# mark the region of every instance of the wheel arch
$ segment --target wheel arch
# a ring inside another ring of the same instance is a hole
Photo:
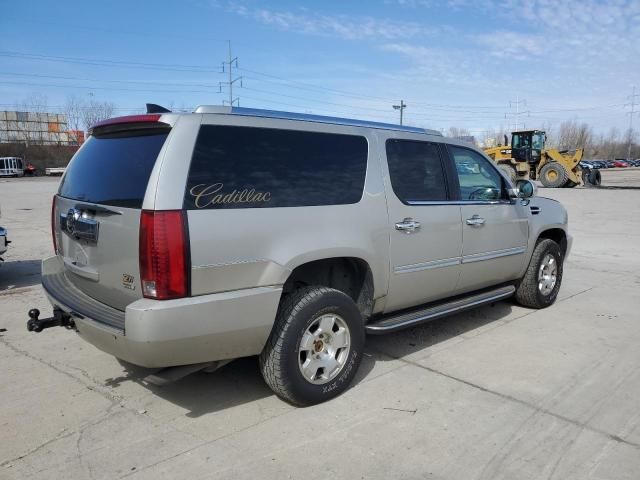
[[[565,231],[561,228],[551,228],[541,231],[536,239],[536,243],[542,239],[549,239],[555,241],[560,247],[563,257],[566,255],[567,247],[567,235]]]
[[[304,262],[292,269],[283,286],[282,298],[301,288],[312,285],[329,287],[343,292],[353,299],[365,319],[370,316],[373,308],[374,288],[374,278],[372,270],[368,262],[360,257],[348,256],[330,257],[311,260]]]

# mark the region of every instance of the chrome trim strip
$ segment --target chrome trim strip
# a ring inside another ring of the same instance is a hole
[[[453,257],[455,258],[444,259],[414,264],[400,266],[394,267],[394,273],[397,274],[418,272],[419,271],[437,268],[453,266],[459,265],[461,262],[461,257]]]
[[[462,258],[462,264],[484,261],[502,257],[522,254],[526,252],[526,247],[515,247],[512,248],[477,254],[465,255]]]
[[[390,332],[435,319],[484,304],[494,302],[511,296],[515,292],[515,288],[512,284],[498,289],[438,305],[426,309],[387,318],[375,323],[366,325],[366,332],[372,334],[381,334]]]
[[[515,202],[511,200],[487,201],[465,200],[454,200],[450,201],[410,201],[404,202],[410,205],[418,206],[427,205],[500,205],[502,204],[507,205],[513,205]]]
[[[244,260],[238,260],[215,264],[193,265],[192,268],[194,270],[198,269],[213,268],[231,266],[251,264],[260,263],[265,263],[270,261],[266,259],[246,259]]]

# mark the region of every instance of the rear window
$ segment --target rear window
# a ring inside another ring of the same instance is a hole
[[[218,209],[283,207],[352,204],[360,201],[363,192],[367,162],[368,144],[364,137],[358,136],[260,128],[206,125],[201,127],[192,159],[185,195],[185,209]]]
[[[58,193],[63,197],[86,202],[133,208],[141,208],[149,177],[157,157],[169,133],[164,132],[140,135],[120,134],[101,137],[91,136],[76,155],[67,169]]]

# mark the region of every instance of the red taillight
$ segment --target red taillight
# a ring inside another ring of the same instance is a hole
[[[56,226],[56,195],[53,196],[51,211],[51,231],[53,243],[54,251],[54,255],[58,253],[57,247]]]
[[[140,265],[140,274],[143,296],[147,298],[160,299],[170,299],[188,296],[188,287],[189,247],[187,239],[187,226],[185,213],[181,210],[175,211],[148,211],[144,210],[141,215],[139,247]]]

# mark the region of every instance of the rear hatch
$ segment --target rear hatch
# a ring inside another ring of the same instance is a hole
[[[139,276],[139,236],[141,209],[152,170],[170,131],[170,125],[158,121],[160,115],[142,115],[110,120],[93,128],[92,134],[70,162],[54,201],[52,216],[57,254],[63,259],[66,277],[78,288],[92,298],[119,310],[124,310],[128,304],[142,297]]]

